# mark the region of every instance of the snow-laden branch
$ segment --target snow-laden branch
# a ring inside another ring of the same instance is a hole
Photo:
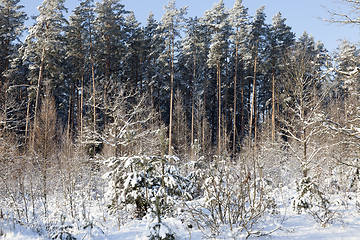
[[[352,137],[358,140],[360,140],[360,128],[359,128],[352,126],[350,129],[342,126],[341,124],[330,119],[325,119],[325,123],[326,121],[329,125],[328,126],[329,129],[346,134],[347,136]]]
[[[357,67],[356,67],[351,71],[342,71],[335,68],[330,68],[329,67],[328,72],[336,72],[343,75],[351,77],[357,76],[360,72],[360,69]]]

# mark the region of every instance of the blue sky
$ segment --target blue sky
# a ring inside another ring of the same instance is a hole
[[[249,14],[254,15],[257,8],[265,4],[265,12],[267,16],[267,22],[270,23],[272,18],[277,12],[281,12],[283,16],[287,19],[287,23],[292,29],[298,38],[304,31],[313,35],[316,41],[320,40],[330,52],[336,49],[340,39],[347,39],[356,43],[360,41],[360,33],[358,27],[340,26],[333,24],[329,24],[317,18],[324,18],[329,16],[322,6],[326,6],[329,9],[336,9],[336,7],[342,5],[334,5],[332,0],[304,0],[300,1],[296,0],[243,0],[243,5],[249,9]],[[122,0],[121,3],[125,5],[125,10],[133,10],[138,21],[145,24],[150,11],[154,12],[156,20],[160,20],[164,12],[164,7],[168,2],[168,0]],[[177,7],[188,6],[188,16],[202,16],[205,11],[212,8],[213,4],[218,0],[177,0]],[[20,4],[25,5],[25,11],[29,16],[38,14],[36,7],[42,4],[42,0],[21,0]],[[67,0],[65,4],[69,11],[68,16],[71,12],[80,2],[76,1]],[[235,0],[223,0],[227,8],[232,8],[234,4]],[[32,24],[32,21],[28,21],[27,25]]]

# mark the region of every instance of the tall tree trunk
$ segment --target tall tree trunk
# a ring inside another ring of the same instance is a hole
[[[275,140],[275,58],[273,58],[272,78],[272,122],[272,127],[271,131],[272,141],[273,143]]]
[[[140,56],[138,60],[139,60],[137,64],[138,64],[138,66],[136,70],[136,78],[138,79],[137,81],[139,82],[140,90],[140,94],[142,97],[143,89],[143,80],[141,72],[142,73],[143,60],[141,56]]]
[[[92,78],[93,98],[93,128],[94,134],[96,131],[96,102],[95,100],[96,96],[95,81],[94,64],[93,48],[92,37],[92,30],[90,16],[89,17],[89,33],[90,51],[91,64]]]
[[[252,135],[252,130],[253,126],[256,126],[256,113],[257,109],[256,107],[257,103],[256,104],[257,99],[256,88],[257,67],[257,54],[258,42],[259,40],[257,39],[255,52],[254,61],[254,70],[253,83],[252,96],[251,107],[250,116],[249,135],[249,146],[251,149]],[[254,141],[255,146],[256,144],[256,127],[254,129],[254,137],[255,135]]]
[[[80,132],[80,121],[81,123],[80,114],[80,109],[81,101],[80,97],[81,85],[81,74],[79,79],[78,77],[75,82],[75,94],[74,92],[76,99],[75,98],[76,106],[76,118],[74,113],[74,122],[75,120],[76,119],[76,133],[79,134]],[[80,75],[81,73],[81,66],[80,68]],[[75,130],[75,126],[74,124],[74,128]]]
[[[71,133],[73,129],[73,125],[74,117],[73,119],[74,111],[74,101],[75,83],[74,79],[71,79],[71,82],[69,92],[69,102],[68,117],[67,136],[70,141],[71,137]]]
[[[149,58],[148,61],[148,90],[150,93],[150,95],[151,107],[154,108],[154,88],[152,82],[152,76],[150,68],[151,66],[151,58]]]
[[[204,154],[205,146],[205,133],[206,117],[207,113],[206,108],[206,101],[207,83],[207,68],[205,68],[205,74],[204,85],[203,102],[203,111],[202,128],[202,146],[203,152]]]
[[[82,147],[83,139],[83,108],[84,88],[84,59],[82,53],[81,56],[82,61],[81,66],[81,89],[80,106],[80,135],[81,145]]]
[[[6,115],[8,114],[7,111],[8,107],[7,105],[8,93],[7,89],[8,90],[10,83],[8,77],[4,76],[4,107],[4,111],[5,133],[6,133],[8,128],[7,125],[8,125],[7,120],[8,116]],[[10,41],[7,39],[5,42],[5,72],[9,70],[9,59],[10,55],[9,50]],[[0,75],[2,74],[0,71]]]
[[[39,111],[40,97],[41,89],[43,78],[44,70],[45,52],[45,46],[43,46],[40,67],[39,75],[38,80],[36,98],[35,103],[35,107],[33,131],[34,131],[32,135],[32,142],[31,144],[33,149],[34,149],[35,139],[35,131],[37,127],[38,117]]]
[[[240,133],[239,131],[240,140],[242,140],[244,136],[244,120],[245,122],[244,115],[244,74],[243,69],[244,69],[243,65],[243,61],[241,61],[241,73],[240,71],[241,85],[240,108]]]
[[[238,43],[236,43],[235,50],[236,51],[235,56],[235,67],[234,84],[234,89],[233,106],[233,144],[232,153],[233,157],[235,156],[236,138],[236,118],[237,104],[236,106],[237,100],[237,77],[238,59]]]
[[[223,127],[223,139],[224,139],[222,144],[225,149],[228,145],[228,138],[227,136],[229,123],[228,114],[228,92],[228,64],[227,57],[225,59],[225,79],[224,77],[225,84],[225,88],[224,93],[225,91],[224,102],[224,107],[223,112],[224,112],[222,121]],[[225,55],[227,56],[227,54]]]
[[[4,76],[2,76],[2,69],[6,71],[9,70],[9,66],[10,48],[10,39],[6,36],[3,40],[4,46],[3,46],[5,54],[4,55],[5,58],[3,62],[4,66],[2,67],[0,64],[0,81],[3,81],[4,87],[3,85],[4,95],[4,110],[5,134],[7,131],[7,117],[8,119],[7,112],[7,103],[8,93],[7,91],[10,83],[8,77]],[[8,30],[5,32],[5,36],[8,35],[10,36],[10,9],[8,9],[6,15],[5,17],[4,15],[4,19],[6,19],[6,26],[3,28]]]
[[[170,80],[170,114],[169,133],[169,147],[168,151],[169,155],[172,155],[172,131],[173,109],[173,89],[174,71],[174,48],[175,34],[174,29],[172,29],[171,46],[171,61]]]
[[[30,140],[29,133],[30,116],[30,99],[28,95],[27,104],[27,110],[26,117],[25,134],[25,145],[27,148],[31,147],[26,144],[30,144],[29,141]]]
[[[110,86],[111,67],[111,55],[110,40],[110,36],[107,36],[106,39],[106,45],[107,53],[105,67],[105,79],[106,79],[105,83],[103,87],[103,99],[104,103],[107,103],[108,101],[107,96],[108,98],[108,89]],[[106,126],[108,119],[107,112],[105,108],[104,115],[104,123]],[[110,26],[108,26],[108,29],[110,29]]]
[[[191,119],[191,155],[192,157],[194,153],[193,153],[194,135],[194,118],[195,100],[195,93],[194,95],[195,90],[196,72],[196,62],[197,58],[196,43],[196,39],[195,42],[195,46],[194,57],[194,61],[193,68],[194,66],[193,73],[192,92],[191,96],[192,98],[192,102]]]
[[[218,60],[217,65],[217,70],[218,88],[218,154],[220,157],[221,151],[221,78],[220,67],[220,63]]]

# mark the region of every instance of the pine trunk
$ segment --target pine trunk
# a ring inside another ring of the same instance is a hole
[[[272,122],[272,128],[271,133],[273,143],[275,140],[275,59],[273,59],[272,77]]]
[[[194,121],[195,99],[195,93],[194,95],[195,90],[196,72],[196,62],[197,58],[196,45],[196,39],[195,41],[195,45],[194,58],[194,62],[193,67],[194,67],[193,71],[192,94],[191,92],[192,98],[192,102],[191,119],[191,155],[192,157],[194,153],[193,153],[194,135]]]
[[[243,63],[241,60],[241,70],[240,74],[241,82],[241,88],[240,111],[240,133],[239,131],[240,140],[242,140],[244,136],[244,120],[245,122],[244,115],[244,76],[243,67]]]
[[[252,135],[252,129],[255,125],[254,132],[254,143],[256,146],[256,117],[257,113],[255,112],[257,111],[256,104],[257,106],[256,100],[257,102],[256,86],[257,68],[257,55],[258,41],[260,40],[257,40],[256,45],[254,60],[254,72],[253,81],[252,97],[251,106],[250,117],[249,136],[249,146],[251,149]]]
[[[96,96],[95,81],[94,64],[93,50],[92,39],[92,30],[90,16],[89,18],[89,33],[90,51],[91,64],[92,78],[93,98],[93,128],[94,134],[96,131],[96,102],[95,100]]]
[[[174,36],[174,29],[172,29],[172,33],[171,46],[171,61],[170,80],[170,114],[169,133],[169,147],[168,151],[169,155],[172,155],[172,129],[173,111],[173,88],[174,70]]]
[[[218,154],[220,157],[221,151],[221,78],[220,67],[220,63],[218,60],[217,66],[217,70],[218,88]]]
[[[238,45],[236,42],[235,52],[236,50],[235,63],[235,67],[234,84],[234,89],[233,106],[233,146],[232,153],[233,157],[235,156],[236,138],[236,116],[237,104],[236,106],[237,100],[237,77],[238,59]]]
[[[206,103],[207,81],[207,68],[205,68],[205,75],[204,86],[203,103],[203,111],[202,128],[202,147],[204,153],[205,145],[205,133],[206,117],[207,113],[206,108]]]
[[[84,59],[82,54],[81,57],[82,61],[81,68],[81,89],[80,106],[80,135],[81,145],[82,147],[83,139],[83,108],[84,88]]]
[[[35,104],[34,123],[33,129],[34,131],[32,135],[32,147],[34,150],[35,138],[35,131],[37,127],[38,117],[39,111],[40,97],[41,89],[43,78],[44,69],[45,53],[45,45],[42,50],[42,55],[41,59],[39,75],[38,80],[36,97]]]

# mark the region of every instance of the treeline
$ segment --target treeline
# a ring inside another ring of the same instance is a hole
[[[186,8],[177,9],[174,1],[168,3],[164,16],[158,22],[150,12],[147,23],[142,26],[136,21],[134,13],[125,10],[125,6],[118,1],[105,1],[94,4],[90,1],[82,1],[67,21],[64,17],[64,1],[44,1],[40,7],[34,25],[30,27],[24,43],[16,41],[24,32],[24,21],[26,17],[17,1],[5,1],[2,5],[4,27],[1,31],[2,111],[6,122],[2,127],[16,130],[23,138],[22,142],[34,144],[32,130],[36,129],[42,99],[47,87],[55,98],[57,115],[61,116],[59,123],[71,138],[80,138],[84,142],[84,131],[86,127],[96,133],[101,133],[105,127],[113,121],[107,110],[109,102],[121,89],[139,95],[148,94],[149,104],[161,114],[160,119],[168,125],[169,139],[169,154],[173,148],[178,155],[188,153],[196,139],[204,149],[218,149],[213,153],[230,152],[234,155],[239,152],[245,138],[256,140],[270,123],[271,139],[275,140],[283,105],[281,98],[284,88],[280,81],[284,78],[282,66],[287,56],[293,52],[306,50],[310,63],[324,61],[326,51],[322,43],[315,43],[312,37],[305,33],[297,40],[280,13],[274,16],[271,24],[267,24],[264,7],[258,9],[255,16],[250,16],[246,7],[238,0],[231,9],[227,9],[222,0],[200,18],[186,18]],[[22,106],[14,114],[15,106],[9,106],[10,97]],[[16,117],[14,121],[6,120]]]
[[[304,33],[297,39],[280,12],[274,16],[270,24],[266,23],[265,7],[260,7],[252,17],[240,0],[236,0],[233,8],[227,9],[221,0],[201,17],[186,17],[187,8],[177,8],[174,1],[169,2],[160,21],[150,13],[147,22],[142,25],[136,20],[135,15],[117,0],[105,0],[94,4],[92,0],[81,1],[67,20],[63,14],[66,10],[63,0],[44,0],[33,25],[25,32],[24,22],[27,18],[18,0],[0,0],[0,157],[3,191],[19,219],[36,215],[38,204],[42,206],[43,215],[47,216],[49,196],[56,191],[54,186],[61,190],[71,215],[76,215],[75,192],[78,198],[97,198],[101,187],[92,185],[104,159],[153,155],[160,156],[164,176],[165,155],[178,156],[169,161],[181,168],[187,162],[205,157],[208,163],[219,158],[242,162],[243,175],[236,181],[240,184],[247,179],[247,174],[264,174],[289,165],[288,173],[296,172],[305,178],[314,176],[326,161],[329,173],[340,165],[357,170],[357,178],[359,166],[355,162],[359,142],[358,113],[359,83],[358,79],[359,51],[355,45],[344,41],[335,54],[330,54],[321,42],[315,42],[312,36]],[[295,174],[284,178],[275,173],[272,177],[277,184],[299,177]],[[20,40],[23,34],[27,34],[24,43]],[[138,210],[144,207],[139,203]]]

